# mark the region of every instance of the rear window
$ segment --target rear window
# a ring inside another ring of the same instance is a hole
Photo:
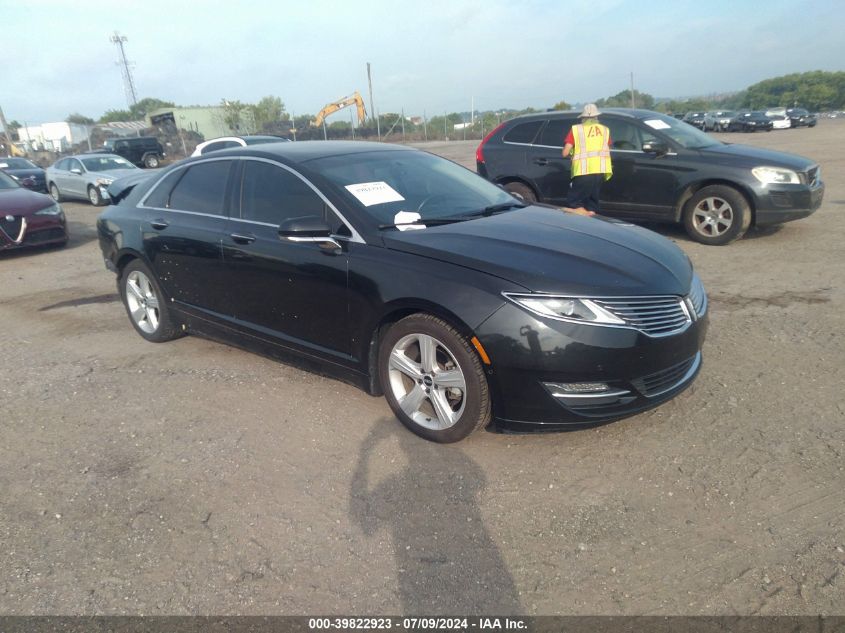
[[[506,133],[503,138],[503,142],[518,143],[532,143],[544,121],[540,120],[522,123],[515,126]]]

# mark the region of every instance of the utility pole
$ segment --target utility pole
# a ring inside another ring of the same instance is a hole
[[[630,73],[631,93],[631,107],[636,109],[636,105],[634,87],[633,72]]]
[[[2,127],[3,136],[5,137],[6,151],[10,154],[8,155],[13,155],[11,147],[12,147],[12,140],[6,120],[1,107],[0,108],[0,127]]]
[[[423,120],[424,124],[424,136],[426,142],[427,140],[427,124],[426,111],[424,110]]]
[[[402,126],[401,124],[403,143],[405,140],[405,121],[404,108],[402,108],[401,111],[401,120]]]
[[[115,63],[120,66],[124,82],[124,86],[127,102],[130,108],[137,103],[137,96],[131,72],[130,63],[127,59],[123,43],[127,41],[126,37],[120,35],[116,30],[113,35],[109,40],[119,48],[120,59]]]
[[[369,88],[369,92],[371,108],[371,112],[376,121],[377,127],[377,131],[379,142],[381,138],[380,131],[380,122],[375,110],[374,106],[371,73],[371,66],[369,62],[367,62],[367,73]]]

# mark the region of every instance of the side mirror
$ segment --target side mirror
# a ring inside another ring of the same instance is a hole
[[[655,140],[653,141],[647,141],[643,143],[642,147],[642,151],[646,153],[653,154],[660,156],[664,155],[668,153],[669,149],[666,143],[662,141]]]
[[[82,170],[79,168],[71,168],[70,171],[70,173],[72,173],[76,175],[80,175],[82,174]]]
[[[285,220],[280,226],[278,232],[280,239],[292,242],[306,242],[317,243],[323,250],[338,252],[342,251],[340,243],[332,236],[331,227],[321,218],[317,216],[306,216]]]

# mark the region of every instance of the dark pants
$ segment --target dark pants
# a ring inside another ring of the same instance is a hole
[[[604,174],[589,174],[573,177],[570,182],[570,187],[565,206],[569,208],[578,208],[582,207],[590,211],[599,212],[599,198],[601,187],[604,181]]]

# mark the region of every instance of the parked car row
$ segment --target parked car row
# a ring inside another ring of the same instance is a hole
[[[817,116],[801,108],[772,108],[765,111],[753,111],[747,110],[733,111],[729,110],[711,111],[704,113],[692,112],[685,115],[683,120],[705,131],[726,132],[751,132],[759,130],[786,129],[804,126],[813,128],[817,123]]]

